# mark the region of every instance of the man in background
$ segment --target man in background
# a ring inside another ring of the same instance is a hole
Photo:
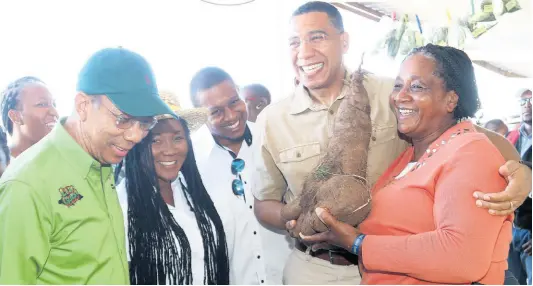
[[[501,120],[499,119],[494,119],[485,123],[484,128],[495,132],[505,137],[509,133],[507,125]]]
[[[248,117],[248,121],[252,122],[256,121],[257,117],[265,107],[271,103],[271,97],[270,93],[266,87],[260,84],[253,84],[245,86],[242,90],[241,96],[245,101],[247,108]]]
[[[532,222],[532,202],[531,198],[527,198],[525,202],[515,211],[515,219],[513,229],[513,240],[510,247],[508,260],[510,269],[518,280],[520,284],[525,285],[526,283],[531,286],[532,280],[532,248],[531,244]],[[520,154],[521,160],[531,168],[532,154],[532,103],[531,105],[532,91],[529,89],[522,89],[517,94],[521,109],[521,124],[519,128],[510,132],[507,138],[512,142]]]

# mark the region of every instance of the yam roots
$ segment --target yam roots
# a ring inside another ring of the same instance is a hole
[[[370,186],[366,183],[368,150],[372,129],[368,94],[363,84],[365,73],[360,67],[351,75],[349,82],[349,91],[341,102],[333,124],[333,131],[325,154],[320,160],[318,164],[305,180],[301,194],[284,206],[281,212],[282,218],[286,220],[297,220],[296,227],[290,232],[295,236],[299,234],[308,235],[326,231],[327,227],[318,217],[315,213],[315,208],[319,207],[327,209],[337,219],[353,226],[360,224],[370,212],[371,204]]]

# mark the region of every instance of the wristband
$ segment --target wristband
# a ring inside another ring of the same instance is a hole
[[[365,236],[367,235],[363,234],[360,234],[362,235],[357,236],[352,245],[351,250],[352,253],[358,255],[360,254],[362,242]]]

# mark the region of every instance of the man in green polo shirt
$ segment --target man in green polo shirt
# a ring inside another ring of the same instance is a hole
[[[79,74],[74,110],[70,116],[61,120],[49,135],[15,159],[0,179],[0,284],[129,284],[129,272],[126,258],[123,219],[115,188],[111,165],[120,162],[134,145],[143,139],[156,122],[155,115],[173,113],[159,97],[155,79],[149,64],[140,55],[122,48],[111,48],[99,51],[90,58]]]

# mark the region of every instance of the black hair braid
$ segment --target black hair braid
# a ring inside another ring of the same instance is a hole
[[[229,263],[226,236],[221,219],[210,196],[205,188],[198,170],[190,137],[188,128],[184,127],[186,130],[186,138],[189,149],[186,159],[182,167],[181,171],[188,185],[184,190],[186,191],[192,200],[191,207],[194,211],[203,240],[204,250],[204,262],[205,266],[204,271],[204,284],[229,284]],[[187,126],[186,122],[182,119],[182,125]],[[213,226],[215,231],[213,234]]]
[[[130,283],[135,284],[192,284],[191,252],[190,245],[184,231],[175,221],[159,192],[159,186],[151,151],[151,134],[133,148],[127,155],[126,180],[126,186],[128,198],[128,227],[129,249],[131,261],[130,266]],[[178,240],[179,248],[175,241]]]
[[[457,120],[473,117],[480,107],[476,78],[472,62],[466,53],[453,47],[446,47],[429,44],[425,46],[413,49],[406,58],[415,54],[422,54],[434,60],[436,65],[435,75],[443,80],[446,91],[454,90],[458,97],[458,102],[454,112],[454,118]]]
[[[1,109],[2,111],[2,124],[4,129],[11,135],[13,131],[13,124],[8,115],[9,111],[16,108],[19,101],[19,95],[23,88],[32,83],[40,83],[44,84],[44,82],[38,78],[30,76],[26,76],[18,79],[10,83],[2,93]]]
[[[150,133],[146,138],[134,147],[126,157],[126,185],[128,196],[128,214],[130,257],[131,255],[130,278],[132,284],[192,284],[191,253],[190,244],[183,230],[174,219],[159,192],[159,187],[151,147],[152,138]],[[190,208],[194,213],[203,239],[204,251],[204,284],[229,284],[229,263],[225,233],[220,217],[202,182],[196,163],[189,132],[186,122],[180,118],[186,134],[186,138],[189,148],[186,159],[181,169],[186,185],[180,180],[185,197]],[[167,281],[169,276],[172,281]]]
[[[7,166],[10,162],[10,151],[8,146],[7,137],[6,133],[2,130],[0,128],[0,151],[4,153],[4,156],[5,162],[2,162]]]

